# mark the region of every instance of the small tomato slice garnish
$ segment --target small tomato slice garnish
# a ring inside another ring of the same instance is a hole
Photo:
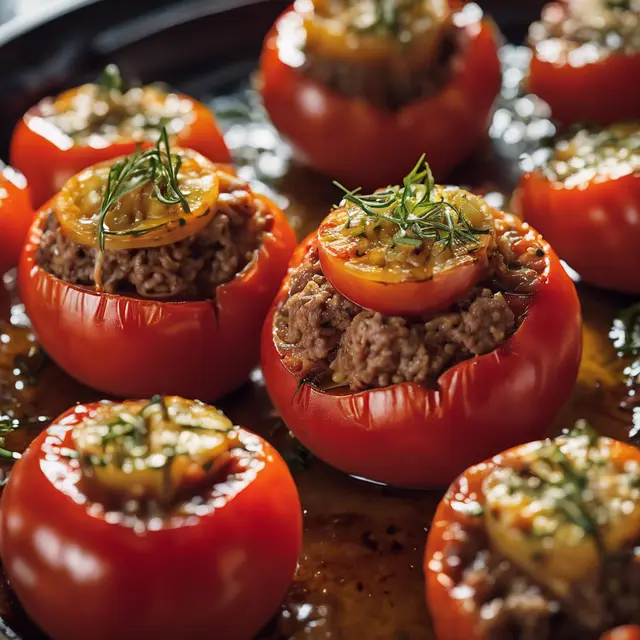
[[[171,244],[196,234],[209,224],[219,192],[219,182],[215,165],[194,150],[174,149],[171,157],[179,157],[180,165],[177,174],[178,183],[191,212],[186,214],[180,204],[165,204],[155,197],[155,186],[152,180],[124,195],[109,210],[104,220],[105,248],[114,250],[144,248]],[[122,158],[88,168],[70,179],[52,202],[61,226],[68,237],[79,245],[98,247],[98,225],[103,196],[108,184],[110,172],[115,163],[124,162]]]
[[[344,202],[323,221],[318,232],[318,251],[324,274],[343,295],[361,306],[389,315],[423,315],[443,310],[464,296],[486,273],[488,265],[488,251],[495,239],[494,224],[495,211],[482,199],[456,187],[433,186],[429,173],[422,176],[418,165],[401,186],[389,187],[367,196],[347,191]]]

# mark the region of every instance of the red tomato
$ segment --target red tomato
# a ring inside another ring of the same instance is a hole
[[[636,117],[640,114],[640,91],[629,90],[629,79],[640,77],[640,54],[613,53],[595,62],[587,62],[580,66],[572,65],[567,58],[566,53],[552,60],[541,57],[538,51],[534,51],[528,82],[528,89],[549,104],[553,119],[564,124],[579,122],[594,122],[605,124]]]
[[[631,294],[640,294],[640,274],[637,269],[640,252],[640,176],[631,174],[615,178],[599,178],[589,182],[568,186],[563,182],[550,180],[538,169],[522,178],[516,198],[516,207],[526,220],[540,230],[558,253],[586,281],[594,285]]]
[[[581,352],[581,314],[575,288],[553,251],[544,243],[548,253],[548,267],[522,324],[511,338],[494,352],[467,360],[445,371],[437,380],[438,390],[432,390],[415,383],[403,383],[355,393],[322,391],[307,384],[300,386],[298,378],[287,369],[274,343],[273,320],[276,307],[287,295],[288,282],[286,278],[264,326],[262,342],[262,368],[268,391],[283,420],[301,442],[323,460],[345,472],[397,486],[420,487],[445,486],[466,467],[509,446],[541,437],[572,389],[577,376]],[[291,262],[291,269],[301,263],[313,239],[313,233],[297,250]]]
[[[617,628],[609,632],[602,636],[602,640],[640,640],[640,626],[634,625],[625,626]]]
[[[248,640],[270,619],[290,584],[301,547],[302,521],[298,492],[284,461],[268,442],[241,428],[239,438],[247,447],[246,451],[235,449],[231,469],[233,481],[215,485],[204,493],[203,502],[216,506],[202,515],[174,516],[162,526],[148,527],[135,515],[136,523],[126,522],[120,512],[107,511],[102,504],[93,501],[85,494],[77,461],[60,455],[60,446],[74,448],[71,429],[97,407],[93,404],[69,410],[37,437],[15,467],[2,497],[0,550],[11,585],[28,614],[55,640],[136,640],[140,638],[169,639],[181,635],[195,639]]]
[[[38,213],[30,231],[19,269],[19,284],[21,296],[39,341],[50,356],[70,375],[89,386],[120,397],[132,396],[145,397],[158,392],[212,401],[240,386],[259,359],[260,328],[295,246],[295,236],[284,215],[272,202],[257,195],[267,204],[273,218],[273,227],[265,233],[256,258],[230,282],[217,288],[216,301],[168,302],[145,300],[101,292],[70,284],[58,279],[38,266],[36,256],[47,211],[46,204]]]
[[[467,503],[483,502],[483,480],[498,466],[504,466],[504,458],[517,451],[521,447],[517,447],[467,469],[451,485],[438,507],[434,516],[427,541],[424,562],[427,604],[429,608],[438,640],[491,640],[491,638],[477,630],[477,624],[481,613],[476,606],[468,590],[455,590],[456,584],[450,572],[460,570],[443,562],[443,552],[453,541],[461,539],[473,526],[469,519],[473,517],[464,513],[460,505]],[[635,447],[615,441],[612,450],[614,456],[632,460],[636,463],[640,460],[640,455]],[[605,635],[601,640],[618,640],[617,636]],[[619,640],[635,640],[635,635],[623,636]],[[452,507],[452,502],[456,504],[457,508]]]
[[[436,179],[442,179],[478,146],[484,135],[493,103],[500,86],[500,66],[497,54],[495,26],[485,19],[465,26],[468,42],[448,85],[435,96],[414,101],[395,112],[384,111],[364,101],[341,96],[284,62],[279,55],[278,35],[286,23],[286,12],[276,23],[266,38],[261,58],[261,91],[265,106],[274,124],[292,144],[301,160],[315,169],[340,180],[348,186],[375,187],[401,181],[415,163],[415,159],[425,152]]]
[[[117,142],[98,147],[79,144],[42,118],[42,104],[52,99],[48,98],[28,111],[18,123],[13,133],[10,150],[11,163],[22,171],[28,179],[33,206],[37,208],[61,189],[67,179],[87,167],[102,161],[130,154],[136,149],[136,142],[129,139],[121,139]],[[229,153],[211,112],[204,104],[181,94],[180,98],[191,102],[194,120],[174,137],[174,145],[192,149],[201,153],[214,162],[227,163],[231,161]]]
[[[34,213],[30,203],[29,194],[24,176],[10,167],[6,167],[0,171],[0,275],[17,264],[28,231],[33,219]]]

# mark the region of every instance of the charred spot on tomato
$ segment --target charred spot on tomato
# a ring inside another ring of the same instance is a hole
[[[121,404],[103,404],[73,427],[72,438],[74,448],[70,457],[77,457],[82,475],[80,482],[84,492],[94,500],[106,504],[122,505],[131,500],[168,506],[178,499],[186,499],[203,488],[221,481],[228,471],[232,461],[232,449],[242,446],[237,437],[237,429],[221,412],[207,405],[178,397],[163,397],[157,396],[148,401],[131,401]]]
[[[549,181],[562,183],[568,188],[576,187],[596,181],[614,179],[629,175],[633,175],[640,171],[640,120],[616,123],[605,127],[586,126],[575,126],[554,139],[549,148],[541,150],[524,160],[524,164],[530,168],[537,167]]]
[[[640,561],[637,544],[640,540],[640,513],[637,490],[632,481],[640,468],[640,458],[635,448],[599,436],[586,425],[556,439],[522,445],[466,472],[451,488],[438,512],[430,538],[426,560],[427,572],[448,577],[445,597],[452,598],[456,592],[466,593],[468,615],[479,638],[519,637],[524,632],[540,640],[559,638],[597,640],[603,632],[617,625],[638,621]],[[469,494],[484,506],[484,519],[464,520],[446,506],[450,495],[459,499]],[[430,601],[437,625],[439,614],[435,599]],[[440,557],[455,558],[452,563],[436,562]]]
[[[272,228],[273,220],[266,204],[254,194],[248,184],[194,151],[176,149],[166,154],[163,150],[164,169],[159,170],[157,156],[138,156],[134,164],[131,156],[95,165],[71,178],[57,197],[52,200],[52,208],[43,221],[43,230],[36,256],[39,265],[54,276],[72,284],[100,288],[107,292],[158,299],[213,299],[217,287],[230,281],[254,259],[263,237]],[[157,190],[161,187],[169,189],[170,200]],[[139,177],[142,170],[148,173],[148,180],[140,181]],[[104,240],[104,251],[100,250],[100,237]]]
[[[553,62],[566,60],[573,66],[577,67],[597,61],[613,53],[634,55],[640,51],[640,3],[636,0],[625,2],[619,2],[612,0],[568,0],[561,2],[552,2],[544,8],[540,21],[533,23],[529,30],[529,42],[536,50],[536,55],[543,60]]]
[[[108,65],[99,82],[84,85],[67,91],[54,98],[41,102],[36,113],[28,116],[28,120],[35,119],[44,120],[47,126],[54,127],[79,145],[97,146],[121,141],[156,142],[164,127],[172,137],[192,124],[196,117],[192,101],[169,91],[160,85],[125,87],[116,65]]]
[[[445,0],[404,0],[351,2],[347,1],[305,0],[296,3],[294,12],[281,18],[278,24],[278,44],[283,60],[301,69],[304,74],[345,96],[361,98],[382,109],[396,110],[415,100],[437,94],[450,80],[457,55],[464,47],[464,30],[456,27],[454,14]]]

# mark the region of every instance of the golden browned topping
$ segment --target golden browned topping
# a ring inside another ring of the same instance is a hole
[[[157,396],[148,401],[130,401],[119,404],[106,403],[73,428],[73,440],[88,489],[119,499],[152,500],[163,503],[171,502],[177,494],[182,494],[200,486],[229,462],[229,452],[237,443],[234,437],[235,429],[230,421],[215,408],[202,403],[174,396],[165,398]]]
[[[615,51],[633,53],[640,51],[640,0],[570,0],[566,2],[555,2],[545,7],[540,21],[532,24],[529,33],[529,42],[536,47],[538,56],[549,61],[557,61],[566,55],[568,62],[574,66],[580,66],[597,60]]]
[[[52,101],[42,103],[40,116],[79,144],[101,147],[106,143],[127,140],[156,142],[160,136],[161,129],[165,126],[169,135],[174,135],[194,121],[193,102],[154,85],[125,89],[116,66],[109,64],[100,83],[87,84],[65,92]]]

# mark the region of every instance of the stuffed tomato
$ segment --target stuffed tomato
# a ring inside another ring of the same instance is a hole
[[[84,85],[66,91],[55,97],[45,98],[26,113],[15,128],[11,142],[10,155],[11,163],[25,174],[29,182],[34,207],[39,207],[63,187],[67,179],[88,166],[133,152],[138,144],[151,147],[159,138],[162,127],[166,128],[174,145],[196,150],[214,162],[230,163],[230,156],[211,112],[201,103],[187,96],[171,92],[159,85],[125,88],[117,67],[109,64],[99,82]]]
[[[38,436],[15,466],[3,494],[0,515],[0,549],[4,570],[24,609],[52,640],[168,639],[175,637],[177,627],[189,639],[249,640],[275,612],[290,585],[301,548],[302,516],[298,494],[292,476],[279,454],[262,438],[233,424],[216,408],[178,397],[155,397],[150,400],[94,403],[71,408]]]
[[[544,9],[540,21],[530,26],[529,39],[533,54],[528,82],[529,89],[549,104],[553,119],[566,124],[581,122],[608,124],[624,119],[640,117],[640,93],[628,84],[640,76],[640,6],[636,0],[623,1],[609,0],[568,0],[549,4]]]
[[[563,135],[556,139],[550,151],[539,152],[527,160],[529,172],[523,177],[515,199],[517,208],[524,218],[541,231],[558,253],[585,281],[598,286],[631,294],[640,294],[640,274],[637,269],[640,252],[640,121],[635,120],[617,124],[602,128],[582,128]]]
[[[33,220],[34,214],[30,201],[29,193],[25,177],[19,172],[10,167],[2,167],[0,171],[0,275],[12,267],[16,266],[30,226]]]
[[[249,185],[193,150],[169,150],[166,133],[156,147],[88,168],[68,181],[61,192],[40,209],[32,226],[19,269],[19,290],[37,337],[48,354],[69,374],[91,387],[121,397],[146,397],[156,391],[212,400],[240,386],[259,359],[260,329],[295,246],[295,236],[282,212],[270,200],[254,193]]]
[[[348,473],[389,484],[405,486],[445,486],[467,466],[515,444],[541,436],[569,394],[576,379],[581,351],[580,310],[575,288],[553,251],[535,230],[512,215],[493,210],[484,200],[459,188],[434,186],[429,171],[417,166],[400,187],[388,187],[370,195],[349,191],[341,204],[298,249],[263,329],[262,365],[267,388],[284,421],[303,444],[328,463]]]
[[[427,151],[436,177],[443,177],[474,150],[484,137],[492,106],[500,86],[500,67],[497,54],[495,25],[483,17],[477,5],[454,11],[446,0],[425,0],[395,3],[393,7],[373,2],[352,3],[299,0],[278,19],[265,41],[261,59],[261,94],[273,123],[291,143],[300,160],[319,171],[343,181],[348,186],[366,185],[374,188],[391,180],[400,180],[421,153]]]
[[[636,447],[602,437],[582,427],[563,437],[519,446],[465,471],[451,486],[436,511],[427,542],[424,566],[428,602],[438,640],[486,640],[526,638],[541,640],[633,640],[639,636],[640,610],[640,488],[638,484],[640,453]]]

